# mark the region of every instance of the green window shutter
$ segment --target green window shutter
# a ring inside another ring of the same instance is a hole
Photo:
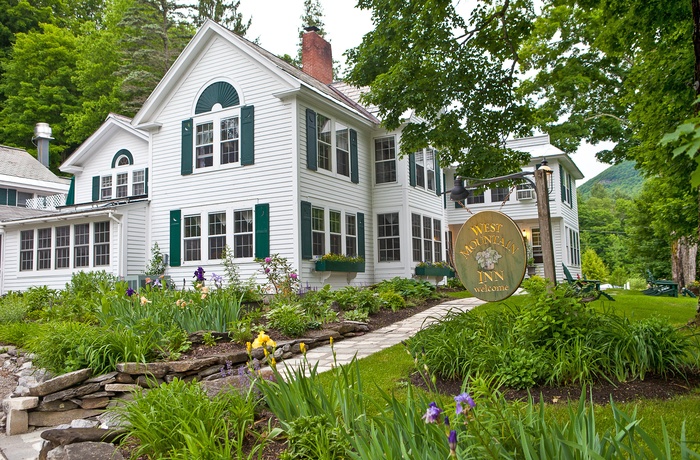
[[[357,213],[357,223],[358,229],[357,227],[358,241],[358,255],[364,259],[365,257],[365,236],[364,217],[364,213]]]
[[[8,196],[8,190],[4,188],[0,188],[0,205],[6,205],[8,204],[7,200]]]
[[[444,209],[447,209],[447,193],[444,193],[443,195],[443,199]],[[442,182],[445,183],[445,174],[442,174]],[[444,191],[447,192],[447,191],[448,190]]]
[[[311,203],[303,201],[301,203],[301,253],[302,259],[312,259],[313,255],[312,248],[312,234],[311,211]]]
[[[66,205],[74,205],[75,203],[75,176],[72,176],[70,180],[70,184],[68,194],[66,200]]]
[[[170,210],[170,256],[169,265],[172,267],[177,267],[181,266],[181,235],[182,237],[181,228],[181,210]]]
[[[215,82],[207,87],[200,96],[197,102],[195,110],[195,114],[210,112],[215,104],[218,103],[224,108],[226,108],[239,105],[240,101],[237,92],[233,86],[226,82]]]
[[[316,114],[312,109],[306,108],[306,136],[307,158],[307,168],[311,170],[317,170],[317,145]]]
[[[92,202],[99,201],[100,197],[100,176],[93,176],[92,181]]]
[[[437,153],[436,151],[434,154],[434,167],[436,187],[436,195],[439,196],[442,194],[441,185],[441,179],[440,168]]]
[[[259,259],[263,259],[270,256],[269,216],[269,204],[259,204],[255,205],[255,257]]]
[[[415,187],[416,185],[416,170],[415,153],[410,153],[408,159],[409,157],[409,185]]]
[[[359,163],[358,154],[357,137],[357,133],[354,129],[350,129],[349,133],[350,137],[350,157],[351,177],[351,181],[356,184],[359,183]]]
[[[241,166],[250,165],[254,164],[254,153],[255,149],[254,142],[254,106],[245,106],[241,108]]]
[[[144,191],[146,195],[148,195],[148,191],[149,175],[149,169],[147,166],[144,171]]]
[[[182,120],[181,156],[181,175],[190,175],[193,171],[193,119]]]
[[[561,198],[562,202],[566,202],[566,190],[565,183],[564,170],[561,164],[560,163],[559,168],[560,185],[561,191]]]
[[[17,204],[17,191],[14,189],[8,189],[7,205],[12,206],[16,206]]]

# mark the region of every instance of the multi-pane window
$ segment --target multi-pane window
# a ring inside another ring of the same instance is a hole
[[[473,192],[468,195],[466,201],[467,204],[478,204],[483,203],[485,202],[484,197],[484,193],[483,191],[477,194],[474,190]]]
[[[184,216],[184,257],[185,261],[197,261],[201,260],[201,215]]]
[[[432,149],[426,149],[425,155],[426,175],[426,179],[427,189],[433,191],[436,189],[435,174],[435,151]]]
[[[578,232],[571,228],[567,228],[567,235],[566,242],[568,257],[568,261],[570,265],[576,266],[580,266],[580,249],[579,236]]]
[[[390,261],[400,261],[399,213],[388,213],[377,215],[379,258],[379,262]]]
[[[341,212],[332,210],[329,212],[329,216],[330,248],[330,253],[335,254],[342,254],[342,229]]]
[[[55,227],[55,268],[70,268],[70,226]]]
[[[396,182],[396,157],[395,138],[393,137],[387,137],[375,139],[375,181],[377,184],[384,183]]]
[[[33,270],[34,246],[34,230],[25,230],[20,232],[20,271]]]
[[[426,262],[432,262],[433,251],[432,250],[432,241],[433,237],[432,224],[432,218],[425,216],[423,218],[423,232],[424,244],[423,251],[424,255],[423,260]]]
[[[226,164],[238,162],[239,158],[239,117],[231,117],[221,120],[221,128],[220,132],[221,140],[221,164]]]
[[[94,243],[93,241],[94,261],[94,266],[105,266],[110,264],[110,224],[109,220],[104,222],[97,222],[93,224],[94,228],[93,233]]]
[[[505,187],[497,187],[491,189],[491,202],[502,202],[508,198],[510,193],[509,188]]]
[[[20,207],[25,207],[28,199],[32,199],[34,198],[34,194],[25,192],[18,191],[17,194],[16,205]]]
[[[423,150],[422,150],[415,153],[415,166],[416,186],[418,187],[425,188],[425,158]]]
[[[436,262],[442,261],[443,258],[442,253],[442,238],[441,221],[434,218],[433,223],[433,240],[434,256],[433,261]]]
[[[349,129],[345,126],[337,122],[335,130],[336,134],[336,153],[337,171],[338,173],[348,177],[350,176],[350,156],[349,133]]]
[[[417,214],[411,214],[412,232],[412,257],[414,262],[422,262],[422,237],[421,220],[421,216]]]
[[[130,165],[130,161],[128,157],[125,155],[121,155],[118,159],[116,163],[117,166],[126,166]]]
[[[357,224],[356,215],[352,214],[345,214],[346,221],[346,255],[352,257],[357,257]]]
[[[88,267],[90,263],[90,257],[89,253],[90,249],[90,224],[76,224],[74,227],[74,267]]]
[[[312,207],[312,252],[313,256],[321,256],[325,254],[325,227],[324,222],[325,220],[323,208]]]
[[[37,269],[40,270],[51,269],[51,259],[52,229],[50,228],[38,229],[37,242]]]
[[[531,236],[532,242],[533,258],[536,263],[543,263],[543,257],[540,230],[539,228],[533,228]]]
[[[118,173],[116,177],[116,198],[120,198],[128,196],[128,179],[129,175],[125,172],[126,173]]]
[[[226,243],[226,212],[217,212],[208,214],[208,247],[209,259],[221,259]]]
[[[207,122],[196,125],[196,130],[195,147],[196,159],[195,163],[197,168],[208,167],[213,166],[214,133],[214,126],[213,122]]]
[[[562,201],[568,205],[572,206],[573,200],[572,198],[573,194],[573,181],[571,175],[564,169],[560,166],[561,177],[562,195]]]
[[[101,176],[101,190],[100,197],[102,200],[111,199],[112,197],[112,176]]]
[[[250,208],[245,210],[234,211],[234,256],[237,258],[253,257],[253,212]]]
[[[332,143],[331,134],[331,120],[327,117],[321,114],[317,114],[317,141],[318,167],[330,171],[332,170],[331,155],[332,150],[331,141]]]
[[[145,195],[145,170],[137,170],[133,172],[132,179],[133,186],[132,189],[133,190],[132,194],[135,196]]]

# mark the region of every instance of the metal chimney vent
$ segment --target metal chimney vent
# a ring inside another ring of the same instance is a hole
[[[38,160],[47,168],[49,168],[49,142],[54,139],[52,136],[52,129],[48,123],[36,123],[34,131],[34,139],[37,143]]]

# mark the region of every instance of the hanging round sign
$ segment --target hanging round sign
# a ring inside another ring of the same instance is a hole
[[[492,211],[483,211],[475,214],[464,223],[459,232],[455,244],[455,263],[457,273],[464,287],[476,297],[486,301],[499,301],[510,297],[520,285],[524,277],[527,262],[525,243],[520,230],[516,223],[503,213]]]

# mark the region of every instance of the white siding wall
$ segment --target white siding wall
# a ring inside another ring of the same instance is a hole
[[[189,70],[177,88],[164,98],[165,102],[154,121],[162,124],[160,130],[152,135],[151,204],[150,238],[148,248],[156,241],[164,253],[169,253],[169,214],[171,210],[183,209],[183,217],[187,211],[199,208],[238,209],[261,203],[270,203],[270,231],[271,253],[278,253],[295,264],[295,247],[297,243],[297,232],[294,226],[297,206],[295,202],[293,169],[291,168],[293,149],[292,117],[291,104],[282,102],[272,94],[289,89],[279,79],[219,38],[215,38]],[[193,117],[195,104],[199,93],[210,84],[222,80],[229,81],[237,89],[242,105],[255,105],[255,164],[218,170],[196,171],[193,175],[181,176],[181,121]],[[180,267],[169,267],[167,273],[178,283],[183,279],[190,281],[196,268],[201,265],[209,274],[213,272],[223,273],[223,266],[217,261],[186,262]],[[260,265],[245,258],[238,267],[243,280],[258,273]]]
[[[148,205],[145,203],[139,203],[132,206],[132,208],[123,220],[124,238],[122,239],[124,246],[123,252],[126,256],[126,269],[124,275],[142,274],[151,257],[151,248],[146,243],[148,239],[147,228]]]
[[[134,166],[123,167],[128,170],[137,169],[142,169],[148,167],[148,143],[142,139],[126,131],[117,131],[107,142],[91,153],[83,166],[84,170],[80,173],[76,174],[75,185],[75,204],[88,203],[92,201],[92,180],[93,176],[98,176],[112,174],[119,168],[112,169],[111,166],[114,156],[120,149],[126,149],[130,151],[134,160]]]
[[[298,131],[298,149],[299,191],[300,201],[310,202],[312,206],[323,207],[326,211],[324,216],[326,220],[326,242],[328,247],[329,232],[328,228],[329,210],[341,211],[344,220],[345,213],[357,214],[364,213],[365,249],[365,273],[358,273],[350,284],[365,285],[375,282],[375,270],[372,261],[375,260],[372,202],[371,194],[373,177],[373,166],[372,159],[374,142],[370,129],[339,111],[321,108],[300,100],[298,105],[297,116],[299,120]],[[335,150],[331,153],[334,173],[320,168],[315,171],[307,169],[306,125],[305,124],[307,107],[357,131],[359,178],[359,184],[353,183],[350,177],[336,174]],[[338,288],[348,285],[347,273],[333,273],[324,281],[322,274],[315,271],[313,261],[303,260],[300,272],[302,281],[316,287],[328,284]],[[301,233],[297,232],[297,246],[301,245]],[[343,220],[343,238],[345,237],[344,224]],[[301,217],[296,215],[297,220]]]

